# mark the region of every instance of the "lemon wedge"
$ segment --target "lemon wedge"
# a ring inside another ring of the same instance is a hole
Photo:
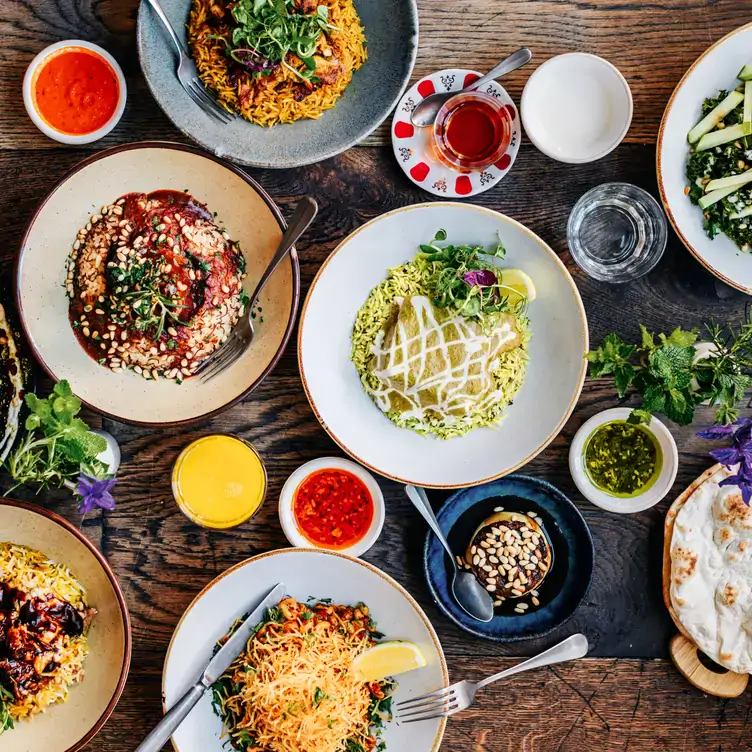
[[[393,641],[387,641],[373,646],[355,658],[354,663],[354,669],[360,680],[369,682],[382,680],[387,677],[408,672],[425,666],[427,662],[417,645],[411,642]]]
[[[522,298],[526,298],[528,302],[535,300],[536,296],[536,290],[532,278],[521,269],[501,269],[501,280],[502,288],[499,294],[506,295],[510,298],[510,302],[514,302],[516,297]]]

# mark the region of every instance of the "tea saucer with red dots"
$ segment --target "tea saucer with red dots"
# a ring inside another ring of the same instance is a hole
[[[512,120],[512,134],[509,148],[494,165],[482,171],[475,171],[464,174],[450,168],[439,162],[434,155],[432,146],[433,127],[418,128],[410,122],[410,116],[414,108],[425,98],[437,92],[458,91],[472,84],[481,74],[467,69],[445,69],[432,74],[420,80],[405,93],[397,106],[392,125],[392,143],[395,156],[403,170],[414,183],[434,195],[458,198],[473,196],[491,188],[504,178],[511,168],[518,152],[521,139],[521,129],[519,113],[511,98],[500,84],[494,81],[483,86],[481,90],[495,98],[505,105]]]

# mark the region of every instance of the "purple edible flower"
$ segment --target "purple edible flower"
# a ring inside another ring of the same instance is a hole
[[[489,287],[497,284],[498,280],[496,275],[491,270],[474,270],[466,272],[463,276],[464,281],[470,286]]]
[[[83,515],[91,511],[96,507],[108,510],[114,509],[115,505],[115,501],[110,492],[116,482],[116,478],[104,479],[100,480],[83,473],[78,476],[78,483],[76,491],[81,498],[78,508],[79,513]]]
[[[744,503],[749,506],[752,499],[752,420],[744,418],[737,421],[733,425],[721,426],[714,426],[697,433],[698,437],[714,440],[732,437],[732,446],[725,448],[711,451],[710,456],[728,469],[737,468],[735,474],[721,481],[720,486],[737,486],[741,492]]]

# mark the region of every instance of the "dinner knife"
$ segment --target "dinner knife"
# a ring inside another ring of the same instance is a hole
[[[243,622],[212,659],[196,682],[167,712],[164,717],[137,748],[135,752],[159,752],[205,693],[242,652],[253,631],[263,617],[266,610],[278,604],[285,594],[286,586],[282,582],[273,587]]]

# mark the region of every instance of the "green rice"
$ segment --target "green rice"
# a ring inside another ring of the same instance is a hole
[[[351,358],[360,377],[364,390],[371,395],[379,389],[379,381],[368,369],[376,339],[389,316],[395,298],[420,295],[432,297],[431,279],[442,268],[438,262],[430,263],[420,256],[408,263],[389,269],[386,279],[372,290],[367,300],[357,313],[352,335]],[[516,316],[517,329],[524,335],[522,345],[501,354],[498,367],[491,372],[502,395],[501,399],[488,410],[473,412],[464,419],[447,424],[442,416],[429,417],[428,421],[420,421],[415,418],[403,419],[398,412],[389,412],[385,415],[398,426],[411,429],[423,435],[431,434],[443,439],[447,439],[463,435],[475,428],[500,424],[504,417],[504,411],[512,402],[523,382],[528,359],[527,344],[530,336],[527,319],[522,316]]]

